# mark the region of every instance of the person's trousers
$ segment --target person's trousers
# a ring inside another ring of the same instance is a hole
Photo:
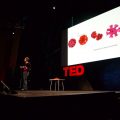
[[[29,72],[25,71],[24,73],[23,71],[23,89],[27,90],[28,88],[28,86],[27,81],[28,83],[27,79],[29,75]]]

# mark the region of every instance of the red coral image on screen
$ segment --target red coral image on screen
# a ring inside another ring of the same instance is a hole
[[[103,35],[104,34],[98,34],[96,38],[96,40],[98,40],[102,39]]]
[[[96,31],[93,31],[91,35],[91,37],[95,39],[97,36],[97,35]]]
[[[84,35],[80,36],[79,42],[81,46],[82,45],[87,44],[85,43],[89,40],[88,39],[87,35]]]
[[[74,47],[76,43],[76,39],[73,38],[69,40],[68,45],[68,46],[72,48],[73,47]]]

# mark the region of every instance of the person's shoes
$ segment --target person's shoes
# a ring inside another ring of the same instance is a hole
[[[23,91],[26,90],[22,88],[21,90]]]

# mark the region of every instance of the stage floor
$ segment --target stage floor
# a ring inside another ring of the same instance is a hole
[[[112,92],[110,91],[56,91],[42,90],[30,90],[28,91],[17,91],[16,90],[17,94],[11,94],[12,96],[21,97],[41,97],[56,96],[61,96],[72,95],[76,95],[91,94],[106,93]]]

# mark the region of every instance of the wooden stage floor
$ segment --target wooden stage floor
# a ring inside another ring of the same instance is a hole
[[[28,91],[17,91],[16,90],[17,94],[11,94],[12,96],[21,97],[41,97],[56,96],[62,96],[73,95],[77,95],[90,94],[94,94],[105,93],[109,93],[112,91],[56,91],[42,90],[30,90]]]

